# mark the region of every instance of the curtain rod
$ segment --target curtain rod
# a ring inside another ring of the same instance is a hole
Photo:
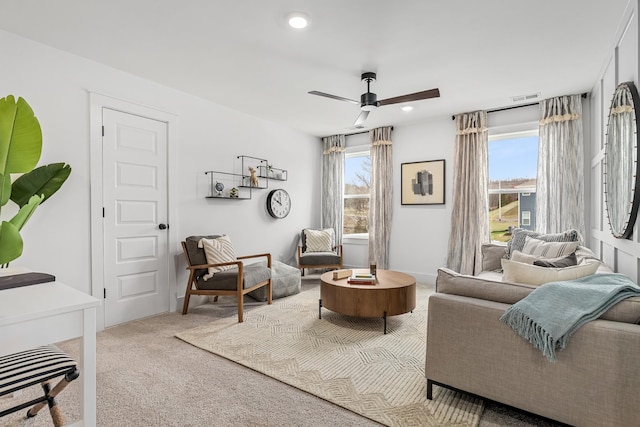
[[[345,136],[348,136],[362,134],[367,133],[371,130],[365,130],[367,131],[363,131],[351,133],[345,134]],[[391,126],[391,130],[394,130],[394,128],[395,127]]]
[[[487,110],[487,113],[492,113],[496,112],[509,110],[518,108],[531,106],[535,105],[539,105],[539,102],[535,102],[533,103],[524,104],[513,106],[505,107],[489,110]],[[582,93],[581,96],[584,99],[586,99],[588,94],[586,93]],[[452,115],[452,120],[455,120],[455,115]]]

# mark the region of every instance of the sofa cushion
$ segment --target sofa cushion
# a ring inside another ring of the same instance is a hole
[[[539,285],[549,282],[571,280],[590,275],[595,274],[599,266],[598,264],[594,263],[581,266],[575,266],[563,268],[556,268],[544,267],[517,262],[510,260],[502,259],[503,275],[503,280],[507,282],[512,282]]]
[[[528,236],[525,236],[525,243],[522,251],[523,253],[547,258],[557,258],[569,255],[575,252],[580,242],[549,242]]]
[[[540,261],[555,262],[563,260],[568,257],[551,258],[547,258],[542,256],[526,254],[520,251],[513,251],[510,260],[512,261],[524,263],[533,265],[536,261]],[[574,258],[576,262],[572,265],[578,265],[577,259],[575,252],[568,256]]]
[[[501,265],[500,260],[506,255],[507,251],[507,246],[503,244],[502,245],[493,243],[489,244],[483,244],[481,248],[482,254],[482,267],[483,271],[501,271]]]
[[[575,252],[565,257],[557,259],[539,259],[533,262],[533,265],[544,267],[563,268],[577,265],[577,258]]]
[[[514,250],[522,251],[527,236],[536,238],[548,242],[571,242],[580,241],[580,237],[577,230],[568,230],[561,233],[549,234],[545,234],[520,228],[515,228],[512,233],[512,236],[507,245],[507,257],[510,258],[511,254]]]
[[[436,292],[473,298],[507,304],[513,304],[525,297],[534,290],[537,286],[524,284],[495,281],[486,279],[483,272],[481,277],[461,274],[447,268],[439,268],[436,283]],[[635,324],[640,323],[640,297],[633,297],[624,300],[615,305],[602,315],[599,319]],[[489,273],[493,275],[498,273]]]

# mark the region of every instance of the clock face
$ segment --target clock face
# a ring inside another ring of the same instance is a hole
[[[291,207],[291,200],[289,194],[285,190],[281,189],[277,189],[270,192],[267,198],[267,208],[268,212],[272,217],[277,218],[283,218],[287,216],[290,211]]]

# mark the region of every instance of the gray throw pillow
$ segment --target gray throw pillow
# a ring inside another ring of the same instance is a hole
[[[558,260],[549,260],[541,259],[534,261],[533,265],[544,267],[559,268],[564,268],[577,265],[577,258],[575,252],[567,256]]]
[[[515,228],[512,232],[512,236],[507,245],[507,258],[510,259],[512,252],[516,250],[521,251],[523,250],[526,239],[527,236],[548,242],[576,242],[580,241],[580,237],[578,231],[574,229],[565,231],[561,233],[549,234],[544,234],[533,231],[520,228]]]

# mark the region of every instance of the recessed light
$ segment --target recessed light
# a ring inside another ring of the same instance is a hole
[[[297,29],[302,29],[306,28],[309,24],[310,20],[305,14],[298,12],[294,12],[287,15],[287,21],[290,27]]]
[[[401,107],[401,110],[405,112],[408,112],[413,110],[413,107],[411,106],[405,106]]]

